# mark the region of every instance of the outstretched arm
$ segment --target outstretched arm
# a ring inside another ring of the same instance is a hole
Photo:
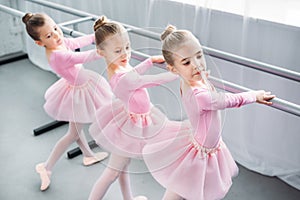
[[[161,56],[153,56],[149,58],[139,64],[135,67],[135,71],[136,69],[137,73],[142,74],[146,71],[151,67],[153,66],[153,63],[162,63],[164,62],[164,58]]]
[[[92,49],[94,50],[90,50],[81,52],[63,51],[53,52],[53,62],[60,65],[60,66],[64,65],[65,67],[88,62],[101,58],[97,53],[96,49]]]
[[[74,50],[91,44],[95,41],[95,37],[94,34],[91,34],[87,35],[75,38],[65,38],[65,40],[64,40],[67,47],[68,47],[72,50]]]
[[[142,74],[154,64],[152,63],[163,63],[164,61],[163,57],[161,56],[152,56],[135,67],[135,71],[138,73],[132,73],[128,74],[128,79],[127,83],[129,88],[132,89],[145,88],[152,87],[160,85],[164,83],[170,82],[178,78],[180,76],[173,74],[175,73],[167,72],[151,75],[139,75]]]
[[[239,93],[234,94],[230,93],[219,93],[214,91],[202,90],[194,90],[199,106],[204,110],[219,110],[227,108],[239,107],[250,103],[256,102],[269,105],[273,103],[268,101],[276,96],[270,94],[263,91],[254,91]]]
[[[132,90],[142,88],[147,88],[157,86],[165,83],[170,82],[177,79],[179,75],[175,75],[174,73],[169,72],[165,72],[165,73],[156,74],[152,75],[140,75],[136,73],[131,73],[127,75],[127,80],[128,81],[124,82],[127,86],[128,88]]]
[[[144,71],[147,71],[151,66],[152,68],[153,64],[151,58],[149,58],[145,60],[134,67],[135,71],[139,74],[142,74],[146,72]]]

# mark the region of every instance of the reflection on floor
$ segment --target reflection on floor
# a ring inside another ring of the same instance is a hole
[[[94,183],[105,167],[107,161],[88,167],[84,167],[82,163],[82,155],[78,156],[72,159],[68,159],[66,155],[58,162],[54,168],[50,188],[46,191],[42,193],[39,189],[40,180],[33,167],[38,163],[45,160],[56,142],[67,131],[67,126],[65,125],[38,136],[33,136],[33,129],[34,129],[53,120],[44,112],[43,107],[44,100],[43,97],[45,91],[51,84],[57,80],[56,76],[35,66],[27,59],[22,60],[6,64],[0,66],[0,92],[1,96],[0,101],[0,118],[1,122],[0,129],[0,200],[14,200],[18,199],[35,200],[49,199],[54,200],[86,200]],[[293,188],[276,178],[264,176],[248,170],[241,166],[239,176],[233,180],[233,185],[225,199],[230,200],[300,200],[300,191]],[[131,174],[132,186],[135,195],[142,194],[148,196],[150,200],[158,200],[162,197],[164,190],[151,176],[149,173],[141,173],[137,174]],[[122,199],[117,181],[112,185],[104,199],[111,200],[115,200]],[[141,161],[132,161],[131,168],[145,168],[144,163]],[[97,63],[93,63],[88,67],[97,70]],[[78,146],[74,144],[68,149],[72,149]],[[93,151],[100,151],[101,149],[97,147]]]

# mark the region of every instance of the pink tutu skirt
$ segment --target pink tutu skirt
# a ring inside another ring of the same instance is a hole
[[[117,99],[111,103],[101,108],[97,111],[95,121],[91,125],[89,129],[90,134],[98,145],[110,152],[118,155],[126,157],[142,159],[142,149],[148,141],[153,141],[158,138],[162,137],[166,133],[176,133],[180,128],[180,123],[178,122],[169,121],[159,109],[153,106],[148,113],[141,114],[129,113],[122,102]]]
[[[238,170],[237,166],[225,144],[222,140],[216,148],[210,149],[205,148],[200,145],[194,140],[187,123],[183,122],[182,130],[176,135],[170,135],[169,139],[158,142],[146,144],[143,150],[145,163],[153,176],[162,186],[188,200],[215,200],[224,198],[232,183],[232,178],[238,174]]]
[[[45,96],[45,101],[44,108],[48,115],[55,119],[59,121],[64,121],[82,123],[91,123],[97,109],[102,106],[111,102],[112,94],[110,86],[104,77],[90,70],[84,70],[85,75],[89,79],[84,83],[80,85],[72,85],[66,80],[62,78],[56,82],[46,91]]]

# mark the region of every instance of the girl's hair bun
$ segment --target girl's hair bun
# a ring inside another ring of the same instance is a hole
[[[26,13],[22,18],[23,23],[25,23],[26,24],[34,14],[32,13]]]
[[[94,31],[95,31],[101,27],[101,26],[105,25],[108,21],[106,17],[107,16],[102,16],[98,19],[97,19],[94,25]]]
[[[164,31],[161,35],[161,40],[165,40],[167,36],[171,34],[172,32],[176,31],[176,27],[172,25],[168,25]]]

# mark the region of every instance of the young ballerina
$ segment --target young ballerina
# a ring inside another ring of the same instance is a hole
[[[118,178],[124,200],[137,200],[148,199],[143,196],[133,197],[130,186],[130,180],[128,172],[128,168],[131,158],[142,158],[142,150],[146,142],[152,139],[166,131],[174,131],[177,127],[172,124],[161,111],[152,105],[146,88],[159,85],[176,79],[179,77],[169,72],[153,75],[142,75],[155,63],[165,62],[162,56],[153,56],[135,67],[132,67],[129,63],[131,55],[131,50],[129,36],[124,27],[120,24],[116,22],[107,20],[104,15],[96,21],[94,26],[96,42],[98,53],[105,58],[107,65],[108,78],[113,92],[117,99],[110,104],[103,107],[97,111],[95,121],[90,127],[90,132],[97,144],[111,152],[108,166],[94,185],[88,200],[98,200],[103,198],[110,185]]]
[[[176,28],[170,25],[165,30],[161,36],[163,42],[162,51],[169,70],[181,76],[181,87],[180,87],[182,102],[188,117],[189,123],[183,122],[182,130],[176,135],[160,142],[146,145],[143,151],[145,162],[153,176],[166,190],[163,200],[211,200],[222,199],[228,191],[232,183],[232,177],[238,174],[238,169],[236,164],[221,137],[222,132],[220,111],[226,108],[239,107],[250,103],[257,102],[262,104],[271,105],[270,99],[275,97],[268,92],[261,91],[254,91],[235,94],[217,92],[214,87],[207,79],[208,74],[203,51],[199,42],[188,30],[176,30]]]
[[[77,38],[64,38],[62,31],[58,26],[48,15],[41,13],[34,14],[28,13],[23,16],[22,20],[26,25],[27,32],[35,42],[39,46],[45,47],[46,54],[49,63],[52,68],[61,78],[46,91],[45,97],[46,101],[44,107],[45,111],[56,120],[69,122],[69,129],[66,135],[61,138],[56,144],[46,162],[36,165],[36,170],[39,174],[41,179],[41,184],[40,189],[43,191],[49,187],[52,168],[65,151],[73,142],[77,142],[83,154],[83,164],[86,166],[91,165],[104,159],[109,155],[105,152],[101,152],[94,154],[91,150],[86,140],[83,130],[84,123],[91,123],[96,110],[103,105],[110,102],[112,97],[112,93],[109,85],[103,77],[94,72],[83,68],[82,63],[88,62],[100,58],[95,49],[84,52],[73,52],[75,49],[92,44],[94,41],[94,34],[89,35]]]

